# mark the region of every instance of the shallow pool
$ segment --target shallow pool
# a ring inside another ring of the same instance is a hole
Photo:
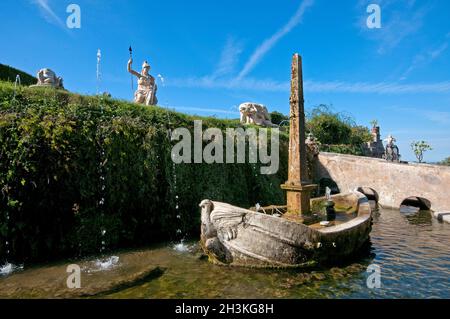
[[[118,298],[332,298],[450,298],[450,225],[440,223],[431,217],[430,211],[406,215],[396,210],[381,209],[374,214],[374,223],[371,235],[372,248],[370,253],[347,264],[332,268],[306,271],[293,271],[238,269],[211,265],[207,261],[199,259],[195,253],[180,252],[170,247],[154,249],[153,263],[168,267],[164,275],[152,281],[108,296]],[[369,274],[366,267],[375,264],[381,268],[381,288],[369,289],[366,284]]]
[[[431,217],[430,211],[404,215],[397,210],[382,209],[374,213],[374,223],[371,235],[371,249],[358,258],[339,266],[306,270],[271,270],[222,267],[213,265],[202,258],[196,243],[164,245],[140,251],[117,254],[118,266],[108,270],[104,275],[94,272],[90,274],[103,281],[124,279],[131,272],[153,265],[162,269],[158,276],[126,289],[101,297],[112,298],[450,298],[450,225],[441,223]],[[65,268],[67,262],[59,265],[47,265],[24,270],[6,277],[0,277],[0,296],[12,297],[51,298],[61,296],[61,289],[65,283],[67,274]],[[380,269],[381,288],[368,289],[367,282],[369,274],[366,269],[371,265],[377,265]],[[103,285],[96,281],[95,285]]]

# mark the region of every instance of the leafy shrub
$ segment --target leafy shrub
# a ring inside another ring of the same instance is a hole
[[[278,125],[282,123],[284,121],[289,121],[289,116],[287,116],[279,112],[275,111],[271,113],[270,114],[272,123]],[[287,124],[289,124],[288,122]]]
[[[353,119],[340,113],[335,113],[326,105],[319,105],[310,112],[306,123],[308,131],[312,133],[322,145],[321,148],[322,151],[358,155],[363,155],[361,145],[366,142],[370,141],[371,135],[368,128],[363,126],[358,126],[354,123]]]
[[[353,145],[345,145],[343,144],[339,145],[335,145],[321,144],[320,147],[320,151],[325,152],[353,155],[362,156],[364,155],[361,146]]]
[[[316,138],[323,144],[346,144],[350,142],[351,132],[351,126],[342,119],[339,114],[331,112],[329,109],[322,105],[314,109],[311,114],[307,123],[309,131],[313,133]]]
[[[360,146],[365,143],[371,141],[372,137],[368,128],[363,126],[352,126],[351,129],[351,134],[349,144],[354,146],[356,147]]]

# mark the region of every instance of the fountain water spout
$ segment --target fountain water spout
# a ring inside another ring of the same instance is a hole
[[[332,200],[331,197],[331,189],[328,187],[326,187],[326,189],[325,193],[327,201],[331,201]]]
[[[101,71],[100,66],[102,54],[101,56],[101,51],[102,50],[98,49],[97,54],[97,66],[96,73],[97,87],[96,94],[99,95],[100,86],[101,78]]]
[[[331,189],[328,187],[326,187],[326,193],[325,191],[326,199],[327,199],[325,203],[326,210],[327,216],[327,221],[334,221],[336,218],[335,204],[331,196]]]
[[[17,87],[21,85],[21,79],[19,74],[17,74],[16,77],[14,85],[14,94],[13,99],[15,99],[17,90]]]

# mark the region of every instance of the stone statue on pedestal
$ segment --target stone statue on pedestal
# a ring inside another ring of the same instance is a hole
[[[37,74],[38,84],[32,86],[35,87],[51,87],[55,88],[64,89],[63,83],[63,79],[61,77],[57,77],[55,73],[55,72],[48,68],[45,68],[40,70]]]
[[[151,68],[147,61],[143,62],[141,74],[133,70],[132,67],[133,60],[131,58],[128,62],[128,66],[127,68],[129,73],[130,73],[138,78],[138,87],[135,93],[135,103],[143,104],[148,105],[155,105],[159,102],[156,96],[157,88],[156,82],[154,77],[149,74]]]
[[[271,122],[271,119],[266,106],[260,104],[252,103],[244,103],[239,106],[239,108],[241,115],[240,119],[242,124],[253,124],[266,127],[278,127],[275,125]]]
[[[315,157],[319,155],[320,151],[320,148],[319,143],[312,133],[309,133],[305,142],[307,149],[309,155],[310,153],[311,157]]]
[[[314,180],[315,164],[316,166],[317,158],[320,153],[320,144],[317,140],[312,133],[309,133],[305,141],[306,149],[307,153],[306,154],[307,159],[308,175],[309,180]]]
[[[399,149],[397,145],[395,145],[396,139],[391,135],[389,135],[387,139],[385,140],[387,143],[384,158],[388,161],[395,162],[399,162],[400,160],[401,155],[399,153]]]

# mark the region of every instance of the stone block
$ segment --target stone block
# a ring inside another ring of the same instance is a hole
[[[450,223],[450,214],[447,214],[442,216],[442,220],[447,223]]]
[[[449,223],[450,223],[450,212],[433,212],[433,216],[440,221],[445,221]]]

